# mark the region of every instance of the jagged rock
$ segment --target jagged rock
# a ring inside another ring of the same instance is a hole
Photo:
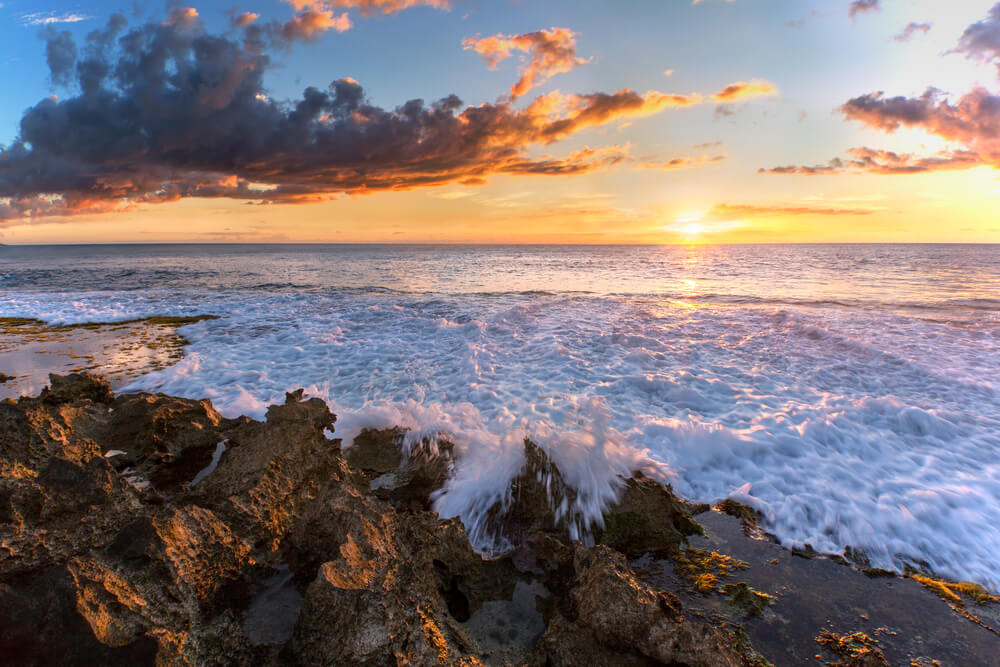
[[[543,451],[526,442],[526,462],[506,507],[498,506],[493,518],[503,534],[519,545],[512,555],[487,560],[473,550],[461,522],[428,512],[430,494],[443,483],[453,459],[450,444],[425,442],[403,456],[397,430],[367,432],[342,457],[338,441],[327,439],[336,419],[320,399],[303,400],[302,390],[288,394],[285,403],[268,409],[266,422],[223,419],[209,403],[148,394],[106,396],[96,378],[54,379],[46,398],[0,402],[0,654],[20,664],[340,664],[493,665],[535,660],[539,664],[734,664],[722,630],[684,620],[675,598],[639,584],[619,553],[602,546],[589,550],[569,540],[566,518],[555,508],[575,494]],[[673,544],[690,530],[682,502],[651,480],[629,480],[601,536],[627,553]],[[283,591],[281,627],[268,627],[268,605],[259,594]],[[528,620],[498,634],[493,623],[511,610]]]
[[[10,381],[11,380],[16,379],[14,378],[16,377],[7,375],[1,372],[0,373],[0,384],[3,384]]]
[[[511,484],[509,505],[497,504],[492,510],[490,522],[495,532],[516,547],[515,559],[529,568],[536,566],[538,548],[544,534],[565,543],[572,534],[570,522],[574,519],[562,508],[571,507],[578,493],[564,481],[560,471],[544,451],[530,441],[525,440],[525,465]],[[630,556],[648,552],[675,549],[690,535],[701,533],[701,528],[691,516],[691,507],[677,498],[672,490],[636,472],[633,477],[624,481],[618,501],[604,514],[604,525],[576,526],[578,532],[584,534],[591,530],[596,542],[608,545]]]
[[[677,548],[688,536],[702,533],[701,528],[695,520],[691,518],[689,506],[678,499],[669,489],[638,473],[634,477],[626,480],[618,502],[605,513],[603,527],[595,528],[594,535],[598,543],[607,545],[629,556],[636,556],[647,552],[662,551]]]
[[[59,457],[52,457],[34,477],[26,472],[22,477],[5,477],[0,480],[0,577],[13,577],[28,571],[62,561],[89,548],[103,543],[141,510],[141,503],[134,490],[100,457],[95,457],[83,464]]]
[[[113,450],[116,454],[109,459],[118,470],[130,469],[134,474],[150,481],[156,491],[164,493],[176,492],[193,479],[199,471],[209,464],[216,446],[227,437],[226,432],[249,420],[226,420],[214,409],[210,401],[182,399],[159,394],[140,393],[120,396],[113,401],[107,413],[80,424],[78,429],[103,445],[106,451]]]
[[[191,489],[189,500],[213,509],[228,522],[236,533],[262,552],[275,552],[282,539],[291,527],[293,521],[316,496],[326,480],[343,481],[352,474],[341,456],[339,447],[324,436],[324,430],[332,427],[336,418],[322,400],[315,398],[300,402],[299,394],[289,394],[285,404],[269,407],[265,423],[248,421],[226,432],[228,445],[215,470]]]
[[[289,649],[301,664],[344,664],[359,665],[416,664],[420,665],[481,664],[476,657],[477,646],[450,612],[438,588],[436,569],[426,566],[427,546],[410,540],[398,514],[382,501],[364,496],[347,485],[329,488],[316,502],[329,517],[307,544],[310,553],[330,554],[332,559],[320,565],[315,580],[309,585]],[[304,535],[300,534],[297,544],[302,548]]]
[[[398,428],[388,428],[386,429],[364,429],[356,436],[350,446],[344,449],[344,455],[350,465],[355,469],[377,476],[396,472],[401,466],[403,462],[403,454],[399,445],[405,434],[405,430]]]
[[[246,606],[245,581],[253,567],[249,546],[236,537],[214,514],[204,508],[189,507],[173,510],[158,517],[142,517],[128,524],[106,548],[72,558],[66,566],[76,586],[77,612],[84,618],[99,641],[108,646],[128,646],[145,636],[153,636],[160,644],[156,660],[162,664],[208,664],[227,656],[226,661],[235,661],[241,654],[248,658],[253,653],[233,611]]]
[[[105,412],[106,408],[87,401],[80,404],[53,405],[44,403],[36,398],[21,398],[17,402],[9,401],[0,402],[0,473],[4,478],[32,476],[54,456],[59,456],[78,463],[84,463],[93,457],[102,455],[101,447],[91,439],[75,429],[78,421],[83,418],[93,418],[96,413]]]
[[[49,374],[50,385],[43,389],[39,397],[43,401],[50,404],[68,403],[80,400],[88,400],[100,403],[108,403],[114,400],[110,384],[105,378],[84,372],[65,375]]]
[[[125,646],[112,646],[102,643],[77,610],[76,586],[65,566],[59,565],[41,569],[8,582],[0,582],[0,653],[6,664],[27,665],[118,665],[122,664],[145,665],[154,664],[158,646],[154,637],[144,636]]]
[[[742,660],[724,631],[709,625],[688,621],[682,616],[680,602],[670,593],[653,590],[639,581],[628,567],[623,555],[604,546],[587,549],[577,543],[574,550],[572,564],[573,573],[565,585],[568,590],[567,599],[558,612],[564,619],[551,622],[540,645],[549,665],[578,664],[580,649],[573,643],[584,637],[596,654],[629,656],[633,664],[643,664],[642,657],[660,664],[674,664],[737,667]]]
[[[559,506],[564,503],[571,505],[576,497],[576,491],[564,481],[561,473],[545,452],[527,438],[524,442],[525,461],[520,472],[511,483],[507,502],[498,503],[491,508],[487,522],[492,532],[500,539],[516,546],[525,544],[529,539],[540,534],[553,534],[563,541],[568,541],[570,532],[567,514],[558,512]]]
[[[369,480],[369,487],[375,496],[390,501],[396,506],[417,511],[431,509],[430,495],[443,486],[449,476],[454,460],[453,445],[446,441],[425,441],[405,453],[402,444],[405,434],[403,429],[364,429],[344,451],[344,455],[351,467],[364,473]]]

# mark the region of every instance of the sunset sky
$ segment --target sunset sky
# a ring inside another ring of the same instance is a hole
[[[113,1],[0,0],[0,243],[181,242],[499,242],[584,243],[769,242],[1000,242],[1000,2],[972,0],[766,0],[533,1],[523,0],[249,0],[234,9],[232,0],[169,4]]]

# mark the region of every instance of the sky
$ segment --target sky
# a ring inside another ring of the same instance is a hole
[[[1000,2],[965,0],[603,0],[245,0],[148,3],[133,0],[0,0],[0,243],[233,242],[603,243],[1000,242]]]

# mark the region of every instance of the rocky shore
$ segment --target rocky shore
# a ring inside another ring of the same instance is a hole
[[[525,464],[506,502],[491,509],[491,528],[513,546],[503,557],[485,558],[473,550],[459,519],[442,520],[431,510],[430,495],[445,482],[453,461],[449,442],[428,442],[404,456],[399,430],[365,431],[347,448],[336,437],[335,420],[324,401],[295,392],[268,410],[265,422],[223,418],[209,402],[148,394],[113,394],[107,381],[90,374],[54,375],[40,396],[0,402],[0,653],[5,664],[578,665],[766,665],[754,646],[775,633],[753,633],[755,618],[766,628],[781,613],[782,592],[759,590],[741,574],[753,564],[716,549],[725,528],[705,530],[703,525],[738,519],[688,503],[641,474],[629,479],[589,546],[572,540],[558,517],[558,502],[574,494],[541,449],[525,441]],[[888,636],[870,636],[853,628],[793,627],[811,660],[846,665],[885,665]],[[972,624],[914,580],[907,578],[904,593],[922,596],[937,626],[954,628],[973,664],[988,664],[1000,643],[981,613]],[[900,653],[914,664],[935,664],[919,641]],[[750,531],[753,515],[734,505],[720,508],[741,516]],[[825,560],[847,577],[869,578],[855,569]],[[753,549],[781,547],[740,535]],[[794,564],[781,577],[794,580]]]

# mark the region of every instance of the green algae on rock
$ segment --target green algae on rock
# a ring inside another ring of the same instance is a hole
[[[96,372],[106,377],[113,387],[119,387],[144,374],[162,369],[179,362],[189,341],[177,331],[179,327],[217,318],[209,314],[185,317],[153,317],[114,322],[50,325],[40,320],[25,318],[0,318],[0,367],[7,373],[8,382],[0,382],[0,398],[37,393],[44,385],[49,373],[63,374],[87,371]]]
[[[735,584],[729,583],[722,586],[721,591],[727,597],[727,601],[732,605],[742,610],[747,617],[760,617],[773,598],[771,595],[754,590],[745,582],[739,582]]]
[[[687,581],[693,590],[703,594],[707,594],[720,591],[720,579],[731,577],[734,571],[746,569],[748,564],[725,554],[714,551],[707,551],[691,547],[669,553],[669,558],[673,566],[674,572]]]
[[[816,642],[829,651],[843,659],[836,662],[826,662],[831,667],[888,667],[889,663],[879,648],[879,642],[862,632],[855,632],[845,635],[838,635],[829,631],[824,631],[816,638]]]

